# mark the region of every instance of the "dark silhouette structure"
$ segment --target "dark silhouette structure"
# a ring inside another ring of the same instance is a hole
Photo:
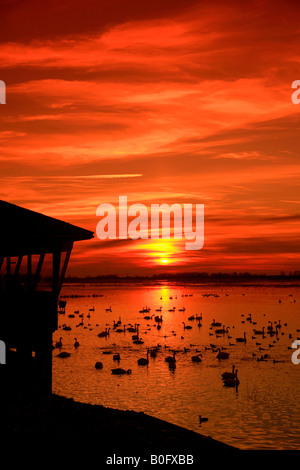
[[[0,340],[4,341],[6,346],[6,365],[0,365],[0,379],[2,389],[16,391],[20,393],[43,393],[47,394],[52,392],[52,334],[57,328],[59,295],[74,241],[93,239],[93,233],[73,225],[0,200],[0,216],[1,220],[0,241]]]

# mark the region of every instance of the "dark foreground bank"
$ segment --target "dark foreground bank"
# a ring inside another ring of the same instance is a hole
[[[138,412],[130,411],[121,411],[100,406],[81,403],[56,395],[45,397],[25,398],[11,395],[1,399],[1,425],[5,432],[5,443],[11,447],[18,449],[24,449],[28,452],[38,450],[46,453],[72,451],[83,451],[87,453],[97,453],[99,461],[105,462],[107,458],[116,458],[126,456],[146,456],[152,454],[174,454],[193,455],[195,459],[206,451],[214,453],[221,452],[229,452],[238,453],[237,449],[210,438]]]

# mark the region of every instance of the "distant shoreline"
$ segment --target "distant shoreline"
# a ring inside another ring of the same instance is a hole
[[[164,274],[148,276],[133,276],[105,275],[78,277],[76,276],[67,276],[65,279],[65,284],[83,283],[94,284],[106,282],[107,283],[151,283],[172,282],[190,284],[219,284],[226,285],[230,284],[235,285],[246,285],[244,284],[253,285],[270,282],[273,286],[274,281],[279,285],[288,283],[292,283],[296,286],[300,285],[300,272],[298,272],[287,274],[282,273],[273,275],[265,274],[237,273],[200,273]]]

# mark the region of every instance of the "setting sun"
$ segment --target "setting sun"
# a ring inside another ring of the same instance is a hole
[[[169,263],[169,260],[164,258],[165,259],[160,259],[160,263],[165,264]]]

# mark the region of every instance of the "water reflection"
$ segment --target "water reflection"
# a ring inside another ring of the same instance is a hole
[[[62,351],[70,352],[71,356],[65,360],[54,357],[53,391],[78,400],[117,408],[141,411],[243,448],[299,448],[300,413],[298,400],[299,392],[299,369],[291,361],[291,353],[288,349],[292,340],[289,335],[296,340],[299,327],[296,304],[299,288],[252,287],[216,288],[199,286],[187,287],[167,285],[161,286],[145,285],[137,288],[131,285],[107,286],[78,286],[65,286],[63,295],[84,295],[84,297],[67,297],[66,313],[59,315],[60,327],[55,336],[55,343],[62,336]],[[224,387],[222,373],[230,370],[233,364],[237,367],[240,384],[236,387]],[[277,335],[255,335],[253,330],[267,329],[271,322],[281,325]],[[216,334],[211,325],[214,319],[229,328],[229,334]],[[156,355],[148,355],[149,362],[147,366],[140,366],[137,361],[156,347]],[[131,374],[113,375],[110,370],[118,367],[131,370]],[[137,324],[142,344],[133,343],[133,338]],[[218,349],[229,354],[229,359],[217,360]],[[208,421],[202,423],[199,430],[199,415],[208,417]],[[173,356],[175,350],[176,362],[165,362],[166,357]],[[202,356],[199,362],[192,361],[192,357],[200,352]],[[243,338],[246,332],[247,342],[237,342],[235,338]],[[95,369],[96,362],[102,362],[103,368]],[[74,337],[80,344],[78,348],[74,348]],[[121,357],[117,363],[112,357],[117,354]],[[196,318],[202,314],[201,328]],[[154,321],[157,315],[162,317],[162,322]],[[108,335],[98,336],[103,331],[109,331]],[[266,360],[256,360],[267,354]],[[140,312],[150,307],[150,312]],[[104,297],[91,297],[100,294]]]

